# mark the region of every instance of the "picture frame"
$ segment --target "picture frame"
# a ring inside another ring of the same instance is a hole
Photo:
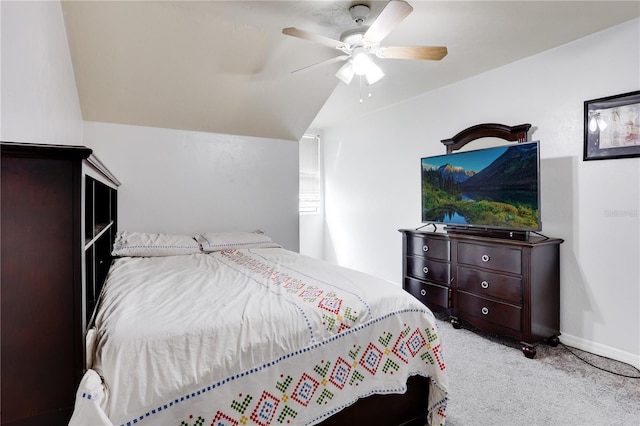
[[[592,100],[584,101],[584,142],[583,161],[595,160],[640,157],[640,91],[626,93]]]

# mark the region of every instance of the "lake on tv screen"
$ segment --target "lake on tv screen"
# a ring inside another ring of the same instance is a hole
[[[516,224],[512,224],[508,221],[514,218],[507,213],[497,212],[488,212],[481,216],[476,216],[476,220],[468,220],[463,213],[450,206],[433,204],[424,206],[423,215],[423,221],[427,222],[430,221],[442,223],[469,225],[503,226],[534,227],[537,225],[537,217],[538,205],[537,192],[533,190],[514,191],[513,189],[507,190],[473,191],[462,192],[461,201],[471,202],[474,205],[481,201],[505,204],[521,211],[523,206],[529,208],[531,212],[529,219],[522,219]]]

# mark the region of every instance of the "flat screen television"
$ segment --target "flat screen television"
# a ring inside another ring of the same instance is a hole
[[[421,163],[422,223],[443,224],[457,232],[482,230],[537,231],[541,229],[540,207],[539,142],[536,141],[422,158]]]

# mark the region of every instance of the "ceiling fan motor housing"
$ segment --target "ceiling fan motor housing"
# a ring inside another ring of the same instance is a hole
[[[357,25],[362,25],[370,13],[370,9],[367,5],[361,4],[357,4],[349,8],[349,12],[352,18]]]
[[[349,46],[356,46],[362,44],[362,39],[365,33],[369,27],[367,26],[360,26],[360,27],[344,31],[341,35],[340,40],[344,43]]]
[[[344,43],[351,49],[355,47],[363,45],[363,38],[370,26],[363,25],[370,14],[371,11],[369,6],[362,4],[357,4],[349,7],[349,12],[352,19],[358,27],[344,31],[341,35],[340,40]]]

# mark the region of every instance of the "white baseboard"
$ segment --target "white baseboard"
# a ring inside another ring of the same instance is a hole
[[[618,349],[587,340],[568,334],[562,333],[559,337],[561,342],[566,345],[572,347],[591,353],[613,359],[633,366],[636,368],[640,369],[640,355],[622,351]]]

